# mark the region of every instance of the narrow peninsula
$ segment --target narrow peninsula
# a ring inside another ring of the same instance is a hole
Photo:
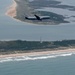
[[[53,0],[54,1],[50,0],[13,0],[13,2],[11,6],[9,8],[6,13],[7,15],[15,19],[20,21],[29,23],[33,24],[42,25],[58,25],[64,23],[62,24],[67,23],[75,22],[75,16],[74,18],[75,14],[74,15],[75,11],[75,6],[68,5],[62,4],[64,5],[60,4],[63,3],[61,1]],[[34,18],[36,18],[35,15],[38,15],[41,19],[41,17],[45,17],[47,16],[50,18],[44,19],[40,21],[36,19]],[[28,19],[24,17],[26,17],[30,18]],[[32,18],[34,19],[31,19]]]

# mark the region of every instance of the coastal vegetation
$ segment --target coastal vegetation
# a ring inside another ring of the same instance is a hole
[[[69,40],[55,41],[41,41],[43,42],[39,41],[26,41],[18,40],[14,40],[12,41],[0,41],[0,51],[1,55],[3,53],[10,53],[19,52],[17,51],[22,52],[24,52],[37,51],[35,50],[39,51],[43,51],[44,49],[47,50],[45,49],[52,50],[60,48],[65,48],[74,47],[75,45],[75,40]]]

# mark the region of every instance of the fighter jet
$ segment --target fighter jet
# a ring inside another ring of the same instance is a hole
[[[36,17],[25,17],[25,19],[30,20],[39,20],[40,21],[50,19],[50,16],[40,16],[40,17],[37,15],[33,15]]]

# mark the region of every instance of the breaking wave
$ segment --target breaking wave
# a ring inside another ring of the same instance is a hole
[[[66,53],[62,54],[55,54],[49,55],[37,56],[23,56],[11,57],[0,58],[0,63],[13,61],[19,61],[32,60],[39,60],[43,59],[54,58],[62,56],[70,56],[74,54],[75,53]]]

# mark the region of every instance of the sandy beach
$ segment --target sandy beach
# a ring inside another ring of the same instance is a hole
[[[33,10],[33,9],[29,7],[28,1],[24,0],[20,1],[22,0],[13,0],[13,3],[9,8],[6,13],[6,15],[7,15],[14,18],[21,20],[23,20],[25,15],[27,16],[28,15],[33,15],[31,14]]]
[[[63,53],[61,54],[68,53],[75,53],[75,48],[71,48],[63,50],[59,50],[49,51],[50,50],[39,52],[34,52],[24,53],[20,53],[12,54],[0,55],[0,58],[10,57],[14,57],[27,56],[37,56],[42,55],[55,54],[59,54]]]
[[[16,9],[17,5],[15,1],[13,0],[13,4],[9,7],[8,8],[7,12],[5,14],[13,18],[14,17],[16,16]]]

